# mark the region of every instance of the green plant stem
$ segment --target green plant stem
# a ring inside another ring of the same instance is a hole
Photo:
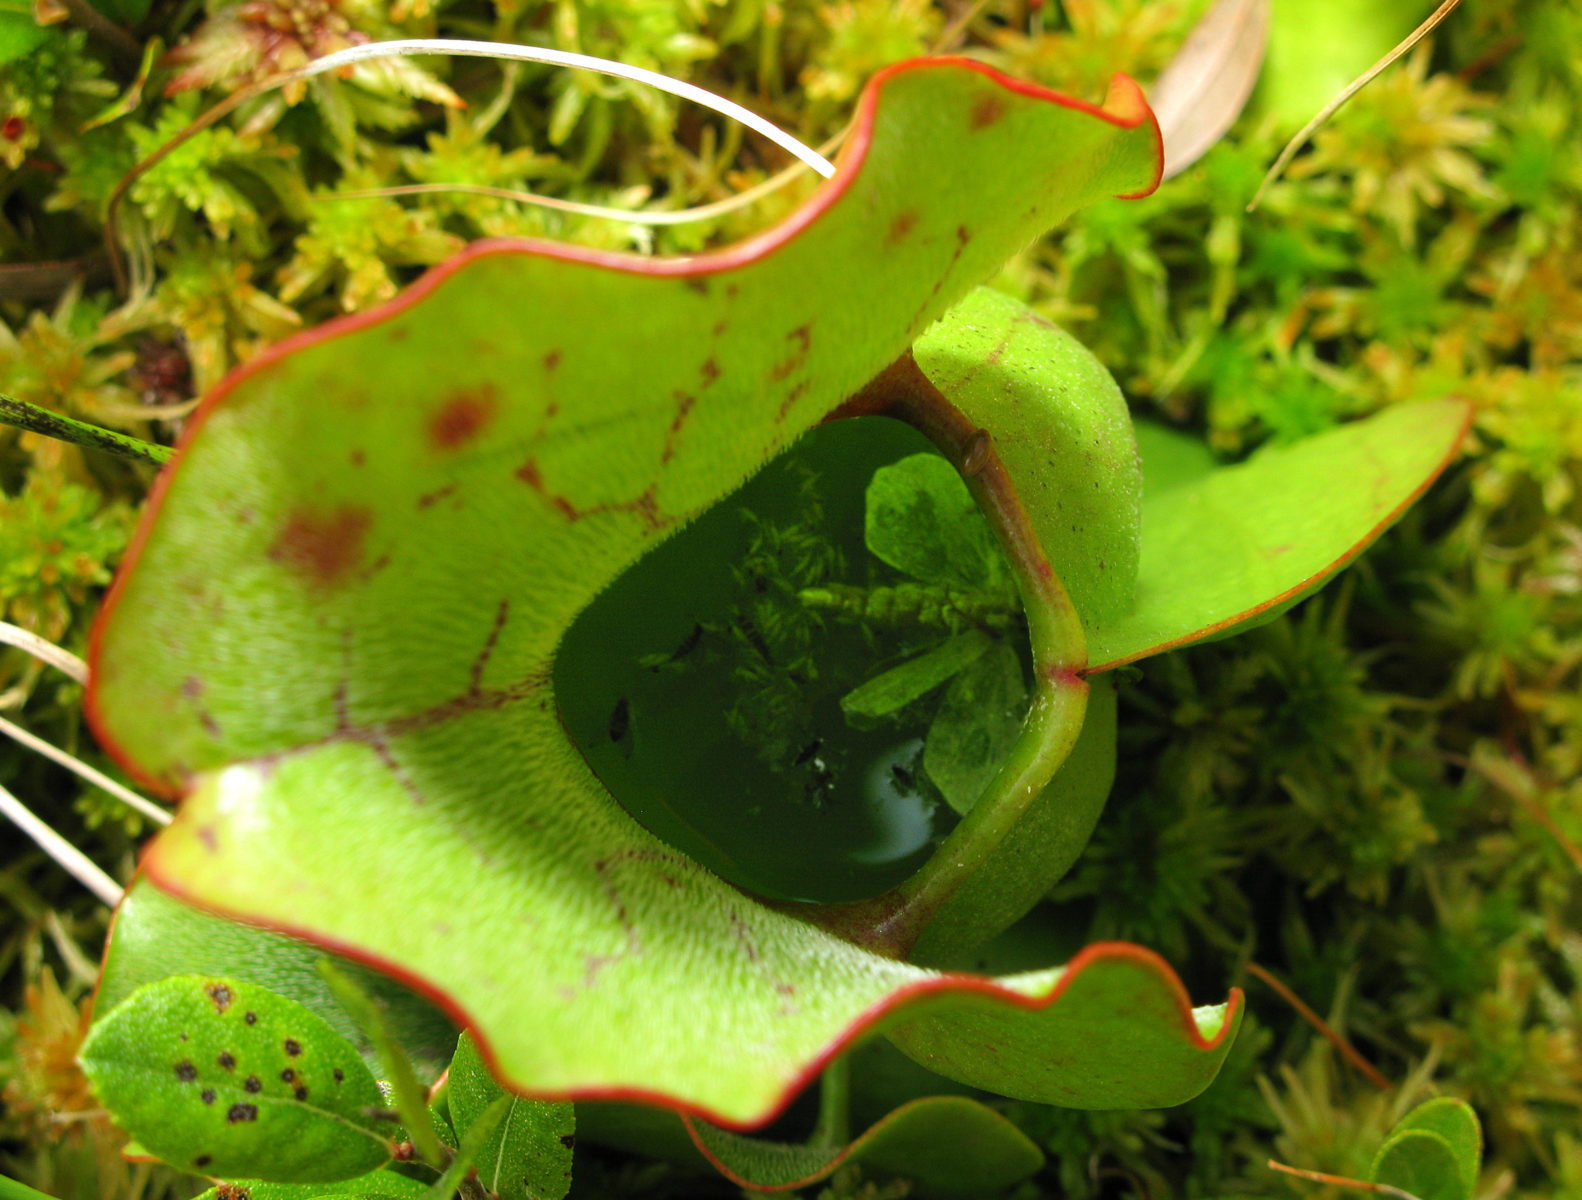
[[[74,420],[35,405],[0,394],[0,422],[75,444],[86,446],[124,457],[143,460],[161,466],[173,456],[173,449]]]
[[[843,1053],[829,1062],[820,1078],[820,1106],[818,1119],[808,1144],[815,1147],[844,1147],[850,1140],[850,1093],[851,1071],[849,1054]]]
[[[328,959],[321,959],[315,966],[334,994],[372,1041],[387,1074],[401,1122],[421,1159],[438,1170],[446,1163],[446,1151],[437,1134],[429,1110],[426,1090],[419,1081],[406,1054],[390,1034],[382,1006]]]
[[[1088,692],[1086,639],[1079,617],[1044,552],[1009,475],[987,435],[944,397],[907,353],[832,416],[886,415],[907,421],[930,438],[960,472],[997,535],[1017,581],[1028,625],[1036,678],[1028,716],[1007,760],[974,807],[915,874],[899,887],[873,900],[815,910],[814,921],[876,952],[905,958],[924,928],[963,884],[991,857],[1070,754],[1084,722]]]

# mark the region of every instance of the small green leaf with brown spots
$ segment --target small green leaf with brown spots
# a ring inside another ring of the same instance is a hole
[[[390,1144],[367,1113],[384,1107],[377,1085],[355,1048],[306,1007],[251,983],[207,976],[176,976],[140,988],[97,1023],[83,1047],[82,1064],[99,1097],[117,1122],[151,1154],[181,1168],[215,1176],[268,1176],[280,1182],[311,1183],[352,1179],[379,1167],[390,1158]]]

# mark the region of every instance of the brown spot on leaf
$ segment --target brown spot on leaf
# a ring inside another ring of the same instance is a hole
[[[559,365],[562,359],[562,352],[558,349],[548,352],[543,359],[543,367],[548,372],[553,372]]]
[[[243,1086],[245,1091],[249,1093],[256,1093],[260,1091],[262,1087],[262,1083],[256,1075],[249,1075],[245,1080]]]
[[[205,1154],[201,1154],[193,1159],[193,1165],[198,1168],[206,1167],[212,1160],[212,1156]]]
[[[712,356],[704,361],[700,372],[704,387],[708,387],[718,380],[721,372],[717,362]]]
[[[336,1083],[340,1083],[344,1081],[344,1072],[338,1067],[333,1069],[332,1075]]]
[[[973,130],[982,130],[998,122],[1005,114],[1006,106],[1004,97],[996,94],[989,94],[981,98],[974,106],[970,115],[970,122]]]
[[[432,492],[426,493],[418,498],[418,509],[426,509],[453,494],[456,490],[457,485],[451,484]]]
[[[216,1099],[216,1092],[212,1089],[204,1089],[201,1093],[201,1100],[206,1105],[212,1105]]]
[[[198,1072],[194,1064],[189,1061],[184,1061],[175,1065],[175,1074],[179,1081],[190,1082],[196,1080]]]
[[[294,1081],[296,1077],[295,1070],[289,1067],[284,1069],[280,1072],[280,1077],[283,1082],[289,1083]]]
[[[365,451],[359,448],[354,448],[350,453],[349,458],[352,465],[358,467],[363,467],[366,463],[366,455]]]
[[[514,476],[536,490],[542,491],[543,482],[541,473],[535,459],[531,458],[525,462],[514,472]]]
[[[254,1104],[239,1102],[231,1106],[227,1113],[227,1122],[232,1124],[256,1121],[258,1116],[258,1107]]]
[[[885,240],[887,245],[895,246],[901,243],[915,226],[920,216],[916,209],[907,209],[896,216],[888,229]]]
[[[364,540],[373,520],[373,513],[365,507],[345,505],[330,513],[320,513],[301,508],[294,511],[267,552],[269,558],[299,575],[311,586],[322,588],[331,587],[343,581],[352,573],[361,557]]]
[[[694,276],[685,279],[685,286],[691,291],[699,295],[707,296],[710,289],[708,280],[702,277]]]
[[[205,984],[204,991],[210,998],[218,1012],[223,1013],[229,1008],[234,999],[234,994],[228,985],[220,982]]]
[[[252,1011],[247,1011],[244,1017],[246,1024],[251,1025],[255,1025],[257,1022],[257,1014]]]
[[[198,827],[196,833],[197,838],[207,851],[212,854],[217,853],[219,848],[216,830],[212,825],[206,824]]]
[[[433,416],[429,423],[429,436],[435,448],[452,452],[471,441],[494,419],[499,407],[497,388],[490,383],[463,389],[453,394]]]
[[[559,1141],[562,1146],[569,1149],[575,1145],[576,1138],[574,1134],[560,1135]]]
[[[302,1048],[299,1042],[292,1038],[285,1038],[283,1045],[285,1052],[288,1056],[295,1057],[300,1056],[302,1052]]]
[[[668,463],[674,455],[682,429],[696,401],[695,395],[678,391],[673,392],[672,398],[677,402],[677,410],[668,431],[661,458],[661,463]]]
[[[217,1058],[218,1065],[228,1071],[233,1071],[236,1065],[236,1061],[234,1055],[228,1051],[221,1051]]]
[[[300,1084],[294,1088],[293,1094],[298,1101],[305,1101],[309,1095],[309,1089],[306,1085]]]

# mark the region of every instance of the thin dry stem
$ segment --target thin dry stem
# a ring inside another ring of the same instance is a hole
[[[1321,1034],[1354,1067],[1380,1090],[1388,1091],[1394,1086],[1387,1078],[1368,1062],[1352,1044],[1298,997],[1289,987],[1256,962],[1248,962],[1247,970],[1275,991]]]
[[[242,87],[203,113],[162,146],[133,166],[119,182],[107,204],[105,242],[119,291],[126,293],[128,280],[117,234],[119,208],[135,180],[190,138],[218,121],[247,101],[291,82],[342,69],[361,61],[390,56],[453,55],[535,62],[593,71],[643,83],[693,101],[737,121],[774,142],[826,179],[835,174],[835,166],[823,155],[745,107],[701,88],[659,73],[602,58],[546,48],[462,39],[409,39],[361,44],[329,55],[297,68]],[[788,178],[802,168],[794,167],[774,179]],[[733,206],[748,202],[739,197],[725,203]],[[632,220],[630,215],[621,213],[619,219]],[[568,202],[559,202],[548,206],[559,207]]]
[[[1395,1197],[1399,1200],[1420,1200],[1415,1194],[1390,1185],[1354,1179],[1290,1166],[1272,1159],[1267,1161],[1267,1166],[1277,1171],[1314,1182]]]
[[[120,800],[159,825],[168,825],[172,819],[170,814],[72,755],[0,716],[0,731],[19,743],[47,757]]]
[[[1460,0],[1444,0],[1437,10],[1387,54],[1344,89],[1290,140],[1264,178],[1246,210],[1250,212],[1256,209],[1267,190],[1281,175],[1299,150],[1305,145],[1309,138],[1358,92],[1406,53],[1439,24],[1459,5]]]
[[[75,655],[24,628],[5,622],[0,622],[0,643],[17,647],[68,675],[77,683],[87,685],[88,671],[86,663]]]
[[[111,908],[119,904],[123,893],[121,887],[96,864],[66,839],[34,814],[6,788],[0,786],[0,813],[7,817],[37,843],[54,861]]]

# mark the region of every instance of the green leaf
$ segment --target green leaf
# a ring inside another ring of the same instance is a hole
[[[420,1181],[386,1168],[359,1177],[330,1184],[282,1183],[252,1180],[239,1180],[211,1188],[193,1200],[344,1200],[415,1200],[425,1194],[427,1186]]]
[[[913,356],[924,373],[979,430],[1009,471],[1043,548],[1088,631],[1123,616],[1131,607],[1139,557],[1141,473],[1126,401],[1105,367],[1071,335],[1007,296],[979,288],[964,299],[946,320],[929,329],[916,343]]]
[[[388,1160],[391,1147],[364,1112],[384,1107],[378,1087],[353,1046],[305,1007],[253,984],[233,978],[177,976],[140,988],[93,1027],[80,1055],[90,1083],[118,1123],[152,1155],[180,1167],[218,1175],[265,1175],[282,1182],[328,1182],[362,1175]]]
[[[434,272],[393,305],[333,324],[248,363],[196,415],[93,637],[91,716],[104,744],[141,777],[185,797],[177,820],[150,845],[143,867],[157,884],[209,909],[320,941],[447,1000],[511,1090],[548,1098],[635,1093],[739,1128],[771,1118],[833,1052],[885,1021],[961,1013],[965,1025],[927,1029],[923,1053],[1005,1092],[1168,1103],[1186,1098],[1214,1073],[1232,1025],[1219,1010],[1195,1015],[1164,964],[1120,950],[1000,981],[930,972],[880,955],[734,890],[636,824],[587,768],[556,713],[552,659],[567,625],[618,573],[872,380],[976,282],[1078,202],[1148,186],[1157,170],[1155,134],[1129,82],[1104,114],[948,60],[885,72],[861,104],[839,173],[782,226],[739,248],[667,262],[534,244],[483,243]],[[1052,1028],[1085,1044],[1133,999],[1153,1055],[1117,1056],[1072,1075],[1047,1042]],[[1049,413],[993,409],[977,423],[1036,432]],[[1080,979],[1107,989],[1109,1007],[1067,1009]],[[988,1011],[1004,1017],[991,1054],[972,1021]],[[1030,474],[1057,447],[1032,436],[1023,450]],[[1061,522],[1055,495],[1028,500],[1051,530]]]
[[[1471,1192],[1465,1186],[1462,1170],[1454,1151],[1445,1138],[1434,1132],[1418,1129],[1396,1133],[1388,1139],[1375,1159],[1371,1173],[1373,1181],[1400,1189],[1421,1200],[1470,1200]]]
[[[825,1147],[770,1142],[734,1134],[700,1121],[689,1120],[686,1124],[700,1150],[719,1170],[741,1186],[753,1189],[791,1190],[816,1183],[848,1163],[859,1163],[918,1182],[929,1195],[975,1197],[995,1194],[1029,1176],[1043,1165],[1044,1153],[1007,1119],[971,1098],[938,1095],[913,1101],[888,1114],[847,1146]]]
[[[1090,838],[1108,796],[1116,772],[1117,710],[1113,680],[1105,675],[1091,679],[1087,715],[1080,736],[1069,757],[994,856],[950,900],[924,932],[913,953],[913,960],[935,966],[956,958],[1003,931],[1027,913],[1072,866]]]
[[[559,1200],[569,1191],[576,1118],[571,1104],[531,1100],[511,1095],[508,1109],[496,1129],[483,1144],[475,1159],[479,1182],[502,1200]],[[501,1097],[510,1095],[495,1080],[472,1038],[463,1032],[450,1073],[450,1109],[458,1134],[464,1139],[482,1115]]]
[[[1398,406],[1294,444],[1267,447],[1242,464],[1212,469],[1199,453],[1170,445],[1184,435],[1149,434],[1143,472],[1150,474],[1149,456],[1166,456],[1168,479],[1150,484],[1145,492],[1144,538],[1134,607],[1125,617],[1088,625],[1091,670],[1099,671],[1232,630],[1275,613],[1323,584],[1385,531],[1452,461],[1470,420],[1470,406],[1457,398]]]
[[[944,583],[967,589],[1010,587],[1010,574],[989,525],[954,466],[937,454],[912,455],[876,472],[866,492],[865,541],[871,553],[893,567],[927,583]]]
[[[948,639],[934,648],[874,677],[841,698],[841,708],[847,717],[878,718],[897,711],[923,696],[975,662],[995,643],[980,631],[970,630]]]
[[[1027,690],[1019,657],[1010,643],[1000,641],[955,676],[927,733],[922,766],[951,806],[960,814],[970,811],[1009,753],[1020,732],[1027,705]]]
[[[1482,1140],[1480,1123],[1470,1105],[1451,1097],[1438,1097],[1416,1107],[1396,1125],[1375,1158],[1369,1178],[1407,1191],[1423,1200],[1469,1200],[1475,1190],[1481,1163]]]
[[[219,918],[178,901],[140,876],[134,880],[118,908],[106,948],[94,1005],[95,1020],[102,1019],[139,987],[176,975],[233,975],[300,1003],[327,1022],[335,1031],[371,1056],[373,1045],[352,1015],[342,1006],[315,967],[326,950],[298,939]],[[429,1002],[387,977],[345,960],[337,960],[339,967],[382,1004],[393,1035],[413,1058],[425,1083],[440,1077],[454,1052],[456,1033],[449,1020]]]
[[[1074,1108],[1105,1109],[1163,1107],[1179,1103],[1204,1089],[1218,1070],[1219,1057],[1189,1051],[1227,1045],[1242,1014],[1239,991],[1224,1005],[1190,1009],[1183,986],[1152,952],[1126,943],[1098,943],[1083,949],[1062,972],[1038,972],[1002,980],[1002,987],[1035,983],[1046,1006],[1030,1012],[993,1004],[940,1005],[925,1015],[899,1018],[886,1035],[906,1054],[938,1074],[1015,1097]]]

